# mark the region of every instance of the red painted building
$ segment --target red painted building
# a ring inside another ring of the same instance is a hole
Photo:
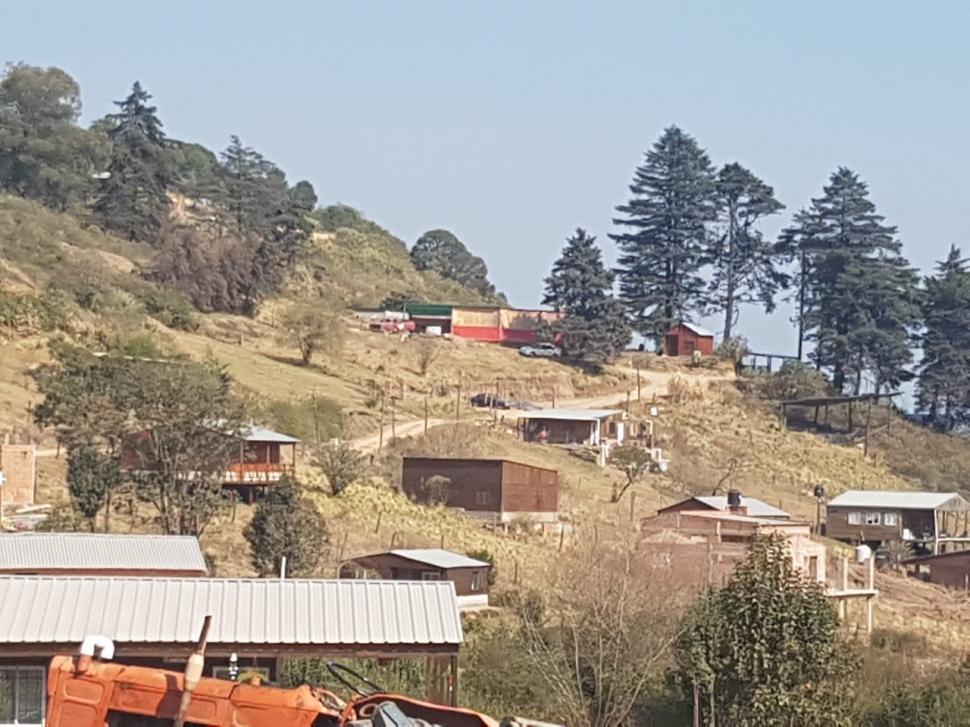
[[[669,356],[691,356],[696,352],[702,355],[713,355],[714,349],[714,337],[713,333],[691,323],[681,322],[669,330],[664,337],[664,353]]]
[[[516,309],[497,307],[470,306],[462,307],[457,306],[452,309],[451,320],[451,333],[456,336],[480,341],[524,345],[538,342],[538,333],[542,323],[555,321],[561,316],[556,311]]]

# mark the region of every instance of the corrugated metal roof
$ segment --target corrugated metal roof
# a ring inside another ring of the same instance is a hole
[[[544,409],[521,415],[522,419],[534,419],[586,421],[594,421],[610,416],[625,413],[621,410],[611,409]]]
[[[394,555],[442,569],[490,566],[487,562],[471,558],[464,555],[441,549],[398,549],[389,551]]]
[[[0,578],[0,644],[75,643],[92,634],[104,635],[120,643],[195,643],[205,614],[213,617],[208,641],[213,644],[322,645],[459,645],[463,637],[453,582],[445,581],[317,580],[174,578],[126,578],[7,576]]]
[[[680,324],[692,331],[699,336],[708,337],[713,337],[715,334],[711,331],[695,324],[688,322],[684,321]]]
[[[839,495],[828,502],[828,506],[844,507],[910,509],[922,509],[931,510],[938,509],[948,504],[959,510],[970,509],[970,504],[957,493],[866,490],[850,490]]]
[[[197,539],[192,536],[98,534],[71,533],[0,533],[0,570],[115,570],[119,569],[163,571],[196,571],[203,574],[207,572],[205,560]]]
[[[743,496],[741,498],[741,506],[746,508],[747,514],[754,517],[790,517],[789,513],[782,510],[755,498]],[[723,511],[728,511],[727,496],[697,496],[691,499],[696,500],[712,508]]]
[[[242,436],[247,441],[270,442],[281,443],[298,443],[302,440],[259,426],[251,425],[243,429]]]

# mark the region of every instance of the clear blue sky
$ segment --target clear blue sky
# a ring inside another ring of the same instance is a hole
[[[29,3],[5,3],[0,21],[0,59],[63,67],[81,83],[86,120],[100,116],[139,79],[153,95],[169,135],[222,149],[233,132],[282,166],[293,180],[310,178],[323,202],[350,203],[411,244],[426,228],[448,227],[487,261],[495,283],[518,305],[537,304],[543,279],[571,229],[582,225],[598,236],[612,260],[611,209],[624,200],[634,167],[665,126],[676,123],[697,137],[717,164],[738,160],[768,181],[788,208],[773,229],[818,192],[836,165],[849,165],[869,182],[874,200],[888,221],[898,226],[908,257],[926,271],[953,241],[970,248],[967,183],[970,58],[970,2],[950,2],[532,2],[525,0],[478,2],[209,2],[119,3],[33,0]],[[787,309],[769,319],[746,310],[739,327],[757,347],[783,351],[795,348]]]

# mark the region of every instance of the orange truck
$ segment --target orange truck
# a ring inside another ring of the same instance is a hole
[[[376,685],[341,664],[329,664],[330,672],[351,694],[345,701],[329,690],[307,686],[289,689],[201,677],[205,644],[209,621],[207,616],[197,648],[189,659],[184,673],[112,662],[114,646],[109,639],[94,636],[84,641],[79,654],[54,656],[49,671],[46,727],[432,727],[542,727],[541,723],[511,718],[499,721],[472,711],[429,703],[406,696],[387,694]]]

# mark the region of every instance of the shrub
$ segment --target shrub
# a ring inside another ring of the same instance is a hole
[[[142,291],[138,296],[145,308],[146,312],[168,327],[188,331],[194,331],[199,327],[194,315],[194,309],[188,299],[180,293],[151,286]]]
[[[270,489],[266,497],[256,505],[252,519],[245,529],[244,534],[251,547],[251,558],[254,569],[263,577],[279,573],[281,561],[285,556],[287,573],[294,576],[308,576],[314,574],[329,543],[325,519],[314,503],[303,495],[303,491],[296,479],[284,478]]]
[[[497,580],[498,570],[495,557],[488,549],[481,548],[465,553],[470,558],[486,562],[490,565],[487,582],[489,586],[494,586]]]
[[[322,470],[328,481],[333,495],[338,495],[362,476],[364,471],[364,461],[362,455],[358,452],[347,442],[335,440],[319,448],[314,463]]]

